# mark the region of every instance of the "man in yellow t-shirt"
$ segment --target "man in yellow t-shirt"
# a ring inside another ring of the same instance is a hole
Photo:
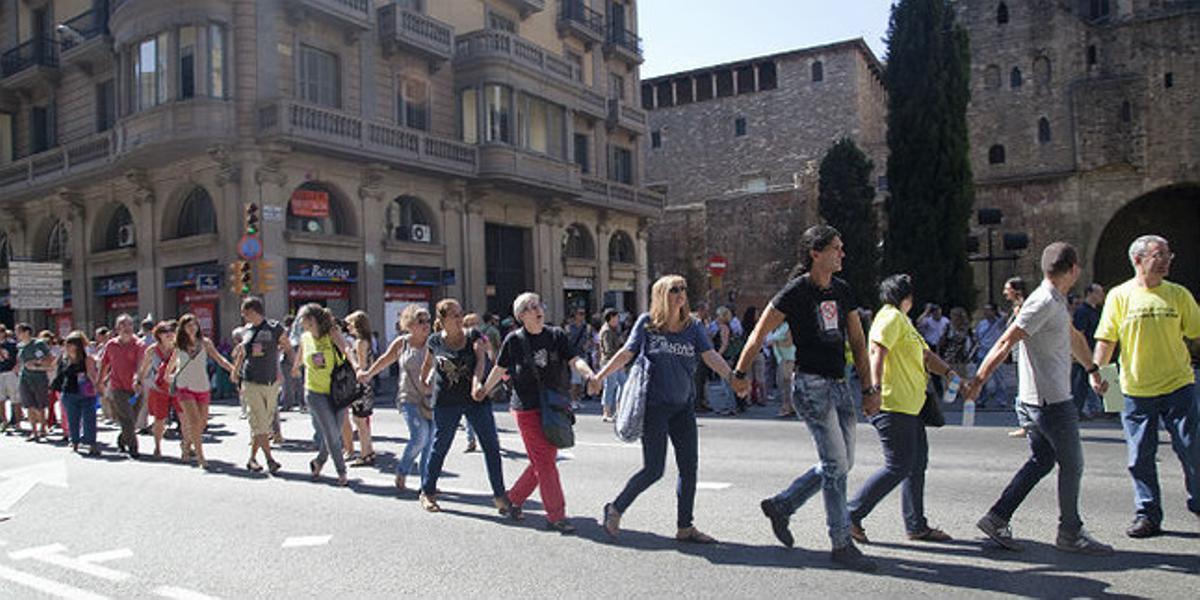
[[[1122,419],[1130,458],[1128,467],[1134,483],[1136,514],[1134,522],[1126,532],[1130,537],[1142,538],[1160,535],[1163,512],[1155,458],[1160,420],[1171,435],[1173,448],[1183,467],[1188,510],[1200,514],[1200,414],[1194,395],[1195,380],[1185,339],[1200,337],[1200,307],[1186,288],[1166,280],[1173,258],[1168,241],[1158,236],[1148,235],[1136,239],[1129,248],[1129,256],[1136,274],[1134,278],[1114,288],[1108,296],[1096,334],[1095,363],[1102,365],[1110,362],[1116,345],[1120,346],[1121,390],[1126,399]],[[1092,385],[1101,393],[1106,386],[1093,373]]]

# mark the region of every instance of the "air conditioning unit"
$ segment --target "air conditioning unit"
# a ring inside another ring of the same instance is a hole
[[[119,226],[117,234],[117,244],[119,248],[125,248],[135,246],[135,234],[133,225],[129,224]]]
[[[411,227],[410,236],[410,241],[414,242],[427,243],[431,242],[431,228],[427,225],[422,225],[418,224]]]

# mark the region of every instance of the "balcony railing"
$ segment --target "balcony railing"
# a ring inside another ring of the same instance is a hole
[[[370,28],[370,14],[371,4],[370,0],[287,0],[289,10],[300,16],[304,14],[302,9],[297,11],[301,7],[305,7],[319,15],[327,16],[356,30],[366,29]]]
[[[605,24],[603,15],[587,6],[585,0],[560,0],[558,22],[560,32],[572,32],[587,41],[599,42],[604,40],[605,32]]]
[[[380,7],[378,13],[383,41],[389,45],[397,45],[439,61],[450,60],[454,51],[454,30],[451,26],[428,16],[395,4]]]
[[[66,52],[87,41],[108,33],[108,19],[109,11],[106,0],[99,0],[93,4],[93,9],[85,12],[63,23],[69,31],[61,37],[62,52]]]
[[[51,37],[41,37],[31,39],[3,53],[0,57],[0,77],[8,77],[35,66],[58,67],[58,42]]]
[[[575,68],[570,62],[543,49],[538,45],[507,32],[495,30],[481,30],[458,36],[456,41],[455,60],[468,60],[476,58],[499,57],[509,59],[537,71],[576,85],[580,85]]]
[[[635,34],[627,30],[612,27],[610,23],[607,32],[605,48],[609,53],[620,53],[628,60],[640,63],[642,60],[642,39]]]
[[[583,176],[581,180],[582,187],[587,194],[605,203],[609,203],[613,200],[621,201],[661,210],[665,201],[662,195],[646,190],[620,183],[591,177]]]
[[[453,140],[434,137],[422,132],[383,123],[368,122],[358,116],[332,109],[288,100],[283,100],[260,107],[258,111],[258,131],[260,136],[268,137],[276,135],[298,141],[311,143],[328,150],[339,150],[377,160],[393,159],[401,163],[422,165],[463,174],[473,174],[478,160],[476,147]]]
[[[113,156],[115,147],[113,130],[90,136],[75,142],[39,153],[0,167],[0,190],[19,185],[33,185],[51,178],[75,174],[101,166]]]

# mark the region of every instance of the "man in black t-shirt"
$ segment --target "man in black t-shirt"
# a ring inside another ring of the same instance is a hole
[[[247,467],[251,471],[262,471],[256,459],[259,448],[263,451],[269,471],[274,475],[282,466],[272,458],[269,440],[277,414],[277,403],[283,375],[281,371],[279,357],[282,352],[289,365],[293,360],[293,353],[286,330],[279,322],[266,319],[263,301],[256,297],[248,297],[243,300],[240,311],[245,323],[235,337],[234,366],[232,381],[235,385],[240,384],[240,392],[248,414],[252,437],[251,452]]]
[[[845,349],[849,343],[860,382],[870,382],[866,341],[858,311],[860,306],[848,284],[833,275],[842,269],[843,245],[837,230],[824,224],[808,228],[801,238],[801,275],[790,280],[768,306],[743,350],[734,373],[734,388],[744,398],[750,387],[746,375],[766,336],[786,320],[796,347],[793,405],[810,430],[821,461],[793,482],[790,487],[773,498],[763,499],[761,506],[779,540],[790,548],[795,543],[787,524],[790,516],[819,490],[823,493],[834,561],[859,571],[874,571],[877,566],[857,549],[850,536],[851,521],[847,507],[847,476],[853,462],[857,419],[853,393],[847,380]],[[873,386],[862,390],[864,414],[872,415],[879,411],[880,401],[879,388]]]
[[[17,346],[14,336],[10,334],[5,326],[0,323],[0,432],[6,432],[11,428],[16,428],[21,419],[21,412],[18,394],[17,356]],[[7,403],[12,407],[10,418],[6,408]]]

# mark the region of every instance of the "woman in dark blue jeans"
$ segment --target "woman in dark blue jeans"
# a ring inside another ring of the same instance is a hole
[[[714,349],[703,327],[689,312],[686,280],[678,275],[667,275],[656,281],[652,288],[650,312],[639,317],[626,344],[589,383],[589,393],[597,394],[604,378],[623,367],[640,354],[644,354],[649,362],[642,442],[643,450],[643,467],[628,482],[618,498],[604,507],[603,524],[608,534],[615,537],[619,531],[620,518],[637,497],[664,474],[668,437],[673,447],[679,472],[676,540],[712,544],[714,539],[696,529],[692,523],[698,463],[698,440],[695,407],[694,375],[700,360],[727,381],[732,369]]]
[[[86,353],[87,339],[81,331],[74,331],[64,341],[64,352],[59,361],[52,387],[60,392],[64,408],[66,412],[69,437],[73,451],[78,451],[80,444],[85,444],[89,447],[88,456],[96,456],[100,454],[96,441],[96,398],[95,383],[98,379],[98,372],[93,358]]]

